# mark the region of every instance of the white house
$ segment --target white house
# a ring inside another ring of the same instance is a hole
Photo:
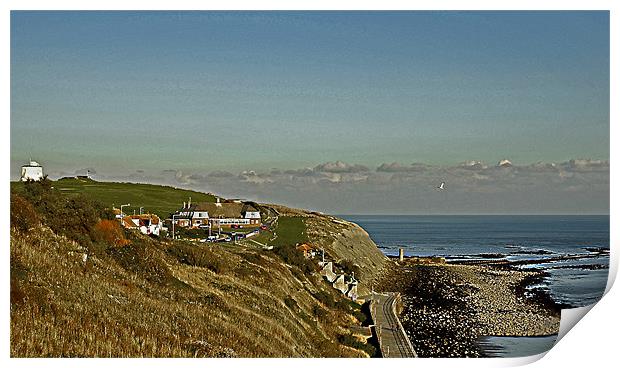
[[[44,176],[43,172],[43,168],[40,164],[35,161],[31,160],[28,165],[21,166],[21,181],[33,180],[36,181],[41,180]]]
[[[217,203],[210,203],[206,202],[193,205],[184,203],[183,208],[177,211],[174,216],[174,221],[177,226],[188,227],[196,227],[207,224],[214,226],[249,225],[250,226],[260,226],[261,222],[260,211],[250,204],[237,202],[229,202],[221,203],[218,198]]]
[[[162,228],[162,222],[158,216],[153,214],[143,214],[139,215],[132,215],[126,216],[122,218],[122,223],[125,228],[135,229],[139,229],[143,234],[148,235],[152,235],[159,236]]]

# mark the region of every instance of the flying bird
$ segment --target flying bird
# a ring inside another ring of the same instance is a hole
[[[441,182],[441,184],[436,188],[440,190],[445,190],[445,182]]]

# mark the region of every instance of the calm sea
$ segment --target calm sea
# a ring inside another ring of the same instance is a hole
[[[462,259],[495,258],[513,260],[530,260],[535,262],[520,267],[546,270],[549,276],[539,285],[533,286],[546,289],[554,300],[561,305],[572,307],[584,306],[596,302],[603,294],[607,281],[609,261],[609,216],[480,215],[462,216],[426,216],[358,215],[343,215],[342,218],[355,222],[364,228],[383,252],[388,255],[397,255],[400,247],[404,248],[406,255],[419,256],[444,256],[449,260]],[[490,352],[499,356],[521,356],[548,350],[555,338],[510,338],[490,337],[487,344],[499,346]],[[571,255],[571,259],[557,260],[559,256]]]

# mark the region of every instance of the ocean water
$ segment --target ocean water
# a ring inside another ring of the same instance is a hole
[[[548,335],[550,336],[524,337],[516,337],[494,336],[485,337],[480,340],[479,344],[488,357],[521,357],[535,355],[546,352],[553,347],[557,339],[557,335]]]
[[[549,275],[540,283],[531,288],[544,288],[555,302],[567,308],[589,305],[599,300],[603,295],[607,281],[609,262],[609,215],[599,216],[489,215],[456,216],[413,216],[371,215],[343,215],[342,218],[355,222],[364,228],[373,240],[386,255],[398,255],[398,249],[403,247],[407,256],[443,256],[449,261],[467,259],[506,259],[512,261],[524,261],[520,268],[545,270]],[[555,340],[553,336],[542,338],[506,337],[489,336],[481,342],[482,348],[491,356],[523,356],[539,353],[549,349]]]

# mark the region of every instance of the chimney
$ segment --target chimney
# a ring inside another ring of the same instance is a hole
[[[186,202],[183,202],[183,209],[187,208],[186,207]]]
[[[188,208],[191,207],[191,197],[189,197],[188,206],[187,204]]]
[[[402,262],[404,261],[404,250],[403,248],[399,248],[399,261]]]

